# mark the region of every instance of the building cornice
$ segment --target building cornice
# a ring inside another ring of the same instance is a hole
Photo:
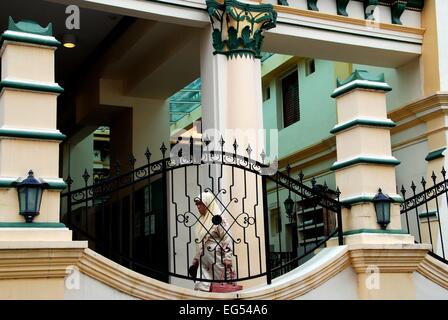
[[[315,11],[289,7],[290,6],[274,5],[274,9],[279,13],[284,13],[304,17],[320,19],[322,20],[335,22],[344,23],[356,26],[361,26],[365,27],[367,20],[326,13]],[[425,32],[425,28],[419,28],[400,25],[396,24],[382,23],[375,23],[375,26],[382,30],[418,35],[422,36]]]
[[[419,266],[417,272],[431,281],[437,284],[446,289],[448,289],[448,265],[440,261],[428,254]]]
[[[28,242],[24,241],[17,242],[11,241],[0,241],[0,280],[12,279],[63,278],[67,275],[67,268],[76,264],[82,255],[84,250],[87,246],[87,242],[81,241],[72,242],[72,241],[53,242],[49,241],[38,242],[32,241]]]
[[[413,273],[417,270],[431,248],[430,244],[389,244],[381,245],[351,244],[349,252],[351,264],[357,273],[365,273],[371,266],[375,266],[382,273]]]

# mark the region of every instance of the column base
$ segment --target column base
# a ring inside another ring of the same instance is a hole
[[[87,247],[87,241],[0,241],[0,299],[63,299],[65,290],[66,283],[65,279],[70,273],[71,268],[75,268],[84,251]]]

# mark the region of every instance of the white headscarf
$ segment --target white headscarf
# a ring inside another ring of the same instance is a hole
[[[197,248],[199,251],[202,246],[202,241],[206,235],[210,230],[213,224],[212,219],[215,215],[220,215],[221,213],[215,197],[212,192],[203,192],[199,198],[206,207],[206,214],[199,216],[199,220],[196,224],[195,230],[197,241]]]

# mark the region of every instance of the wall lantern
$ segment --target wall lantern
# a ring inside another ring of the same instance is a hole
[[[17,192],[18,190],[19,206],[19,214],[24,216],[26,223],[32,223],[35,216],[39,215],[39,212],[42,198],[43,190],[47,187],[47,183],[42,183],[34,177],[34,174],[32,170],[30,170],[27,178],[20,182],[16,184]]]
[[[288,197],[284,202],[285,207],[286,211],[287,214],[290,220],[290,223],[293,219],[293,216],[294,202],[289,195]]]
[[[390,212],[391,204],[394,200],[388,196],[384,194],[383,194],[381,189],[379,189],[378,194],[374,197],[372,201],[374,204],[377,217],[377,221],[379,225],[380,225],[382,229],[386,229],[387,226],[390,222]]]

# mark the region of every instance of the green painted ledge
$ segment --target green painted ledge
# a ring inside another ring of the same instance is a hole
[[[0,228],[66,228],[65,224],[61,223],[41,222],[42,223],[36,222],[31,223],[19,222],[0,222]]]
[[[64,191],[62,190],[66,189],[67,185],[64,181],[50,181],[50,182],[43,180],[45,181],[42,182],[47,184],[46,189],[49,190]],[[14,188],[17,183],[18,178],[13,180],[14,179],[8,179],[0,178],[0,188]]]
[[[341,204],[342,203],[346,205],[353,205],[361,203],[368,203],[372,202],[372,201],[375,196],[360,196],[356,197],[350,198],[346,200],[341,200]],[[392,203],[401,203],[403,202],[403,198],[400,196],[394,196],[390,197],[392,199]]]
[[[66,137],[65,135],[59,132],[47,132],[27,130],[6,129],[0,128],[0,137],[26,138],[32,139],[47,140],[52,140],[61,141],[65,139]]]
[[[336,98],[353,90],[358,89],[376,90],[383,91],[391,91],[392,89],[389,85],[385,83],[375,82],[371,82],[364,80],[356,80],[346,85],[340,87],[335,90],[331,96],[332,98]]]
[[[49,37],[35,36],[31,34],[24,33],[18,32],[11,32],[5,31],[1,36],[1,40],[4,40],[25,43],[40,45],[52,47],[58,47],[62,44],[61,43],[53,37]]]
[[[64,92],[64,89],[57,84],[48,84],[28,82],[11,80],[6,79],[1,81],[0,82],[0,91],[4,88],[9,88],[13,89],[26,90],[43,92],[54,93],[60,94],[60,93]]]
[[[369,157],[358,157],[353,159],[333,164],[333,166],[329,169],[334,170],[332,171],[342,169],[353,165],[360,164],[372,164],[387,165],[396,166],[400,164],[401,163],[399,160],[395,159],[372,158]]]
[[[387,230],[379,229],[358,229],[356,230],[351,230],[343,232],[344,237],[345,236],[359,234],[400,234],[404,235],[409,234],[407,231],[403,230],[391,230],[385,229]]]
[[[346,123],[336,126],[329,132],[332,134],[336,134],[347,129],[357,126],[367,126],[372,127],[387,128],[391,128],[396,127],[396,123],[390,120],[383,120],[363,119],[356,119]]]
[[[431,212],[425,213],[420,213],[419,215],[419,219],[425,219],[435,217],[437,217],[437,212],[435,211]]]
[[[429,161],[444,157],[443,153],[446,149],[446,147],[430,152],[426,157],[425,160],[428,161]]]

